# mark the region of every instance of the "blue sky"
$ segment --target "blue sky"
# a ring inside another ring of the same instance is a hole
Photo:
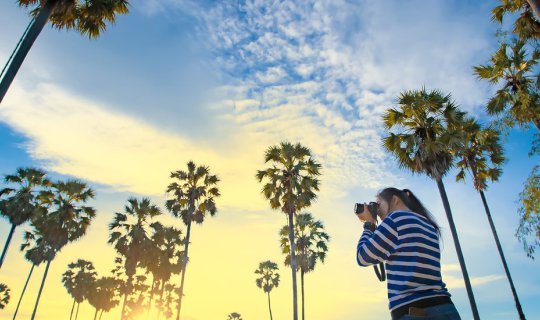
[[[98,269],[106,273],[115,253],[106,244],[106,227],[114,211],[120,210],[129,195],[147,195],[162,205],[169,172],[182,167],[190,159],[210,165],[222,179],[223,195],[218,216],[196,231],[188,289],[196,287],[186,302],[186,313],[190,319],[220,319],[236,309],[248,319],[266,316],[266,309],[250,274],[259,262],[268,258],[281,262],[276,233],[284,218],[268,209],[253,177],[256,169],[262,168],[263,149],[282,140],[300,141],[310,147],[324,167],[323,188],[312,212],[325,223],[333,239],[328,262],[312,275],[313,287],[308,291],[314,301],[326,301],[327,305],[313,303],[307,307],[311,319],[350,319],[368,315],[377,320],[387,314],[385,287],[376,282],[371,270],[356,268],[353,254],[361,228],[351,211],[355,201],[369,201],[380,187],[391,185],[414,190],[433,212],[443,227],[443,272],[463,319],[471,318],[450,234],[435,183],[422,176],[413,176],[398,169],[394,160],[380,147],[382,112],[393,104],[399,92],[424,86],[450,92],[461,107],[487,122],[483,106],[493,89],[473,77],[471,66],[486,62],[497,44],[489,11],[498,1],[231,1],[132,0],[130,15],[122,16],[99,40],[89,40],[75,33],[46,28],[37,40],[0,109],[0,174],[12,173],[18,166],[37,165],[48,169],[54,177],[76,176],[91,183],[98,193],[94,204],[100,213],[84,240],[65,249],[56,262],[48,283],[50,294],[66,295],[58,280],[67,263],[78,258],[83,249],[103,252]],[[455,184],[452,173],[445,179],[481,316],[491,319],[515,318],[513,303],[480,201],[470,184]],[[506,139],[507,160],[501,180],[486,193],[527,318],[540,317],[537,263],[527,258],[514,234],[518,224],[517,199],[523,182],[537,160],[528,157],[533,131],[513,130]],[[0,60],[5,62],[28,22],[28,15],[12,1],[0,3]],[[7,282],[17,297],[20,281],[19,266],[26,266],[14,244],[2,281]],[[276,293],[276,314],[289,315],[287,272],[283,270],[281,291]],[[209,279],[203,271],[209,262],[224,264],[221,277]],[[208,295],[224,301],[211,311],[199,301]],[[234,279],[238,288],[233,297],[222,298],[230,285],[221,278]],[[52,318],[64,306],[50,303],[45,314]],[[8,223],[0,223],[0,242],[8,231]],[[250,247],[240,240],[256,236]]]

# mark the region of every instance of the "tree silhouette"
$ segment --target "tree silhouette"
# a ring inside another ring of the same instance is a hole
[[[0,190],[0,215],[6,217],[10,223],[11,227],[0,259],[0,269],[2,266],[5,258],[15,230],[19,226],[29,221],[36,213],[38,206],[36,196],[42,186],[50,186],[50,182],[46,177],[46,173],[40,169],[29,167],[27,168],[18,168],[15,174],[5,176],[3,181],[10,186]]]
[[[265,163],[272,165],[264,170],[258,170],[256,177],[259,182],[263,183],[262,193],[269,202],[271,208],[275,210],[280,210],[288,217],[289,239],[291,246],[291,264],[293,291],[293,319],[298,320],[297,295],[297,287],[296,274],[297,266],[295,245],[294,218],[297,212],[304,208],[309,207],[316,197],[316,191],[319,191],[319,181],[317,177],[320,175],[321,165],[312,159],[311,150],[298,143],[294,145],[288,142],[283,142],[279,144],[281,145],[269,147],[265,153]]]
[[[198,166],[191,160],[187,165],[187,171],[179,170],[171,173],[171,178],[175,180],[167,187],[167,193],[173,197],[166,201],[166,207],[171,212],[174,217],[181,218],[183,223],[187,226],[187,231],[185,243],[184,255],[182,259],[182,265],[180,289],[176,319],[179,320],[181,310],[187,264],[189,258],[188,252],[191,234],[191,228],[192,222],[199,224],[203,223],[207,215],[214,216],[217,211],[215,200],[220,194],[217,185],[219,178],[215,175],[210,174],[209,167],[203,166]]]
[[[279,286],[280,276],[278,272],[279,268],[278,268],[277,264],[271,261],[267,260],[268,261],[261,262],[257,270],[255,270],[255,274],[260,275],[256,280],[256,285],[260,288],[267,294],[269,311],[271,320],[273,319],[272,314],[271,308],[270,293],[272,289]]]

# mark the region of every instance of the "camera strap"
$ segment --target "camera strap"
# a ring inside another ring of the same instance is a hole
[[[377,264],[373,266],[376,274],[379,280],[379,281],[384,282],[386,279],[386,275],[384,263],[379,263],[377,266]]]

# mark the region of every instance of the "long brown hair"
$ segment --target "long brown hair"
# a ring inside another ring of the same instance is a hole
[[[405,189],[401,190],[393,187],[389,187],[384,189],[379,192],[377,196],[385,201],[390,204],[392,197],[396,196],[412,211],[426,218],[429,222],[436,230],[440,236],[440,228],[432,215],[425,207],[421,202],[409,189]]]

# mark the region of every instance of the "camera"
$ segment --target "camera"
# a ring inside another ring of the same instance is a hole
[[[367,205],[368,212],[371,214],[374,220],[377,220],[378,217],[377,214],[379,208],[379,204],[375,202],[370,202]],[[364,204],[362,203],[357,203],[356,202],[354,212],[355,210],[355,214],[360,214],[364,212]]]

